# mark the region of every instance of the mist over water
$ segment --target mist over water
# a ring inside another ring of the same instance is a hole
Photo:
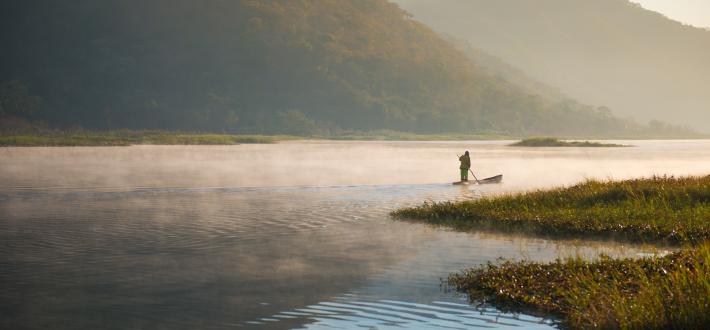
[[[547,260],[570,255],[596,256],[600,253],[622,256],[656,251],[654,247],[605,242],[543,240],[524,236],[483,233],[460,233],[416,223],[393,221],[387,214],[394,209],[427,201],[464,200],[489,194],[571,184],[586,178],[625,178],[661,174],[677,175],[706,174],[710,163],[710,141],[617,141],[637,146],[630,148],[512,148],[504,141],[485,142],[291,142],[272,145],[244,145],[225,147],[181,146],[154,146],[99,148],[0,148],[0,270],[1,328],[232,328],[236,327],[303,328],[372,326],[433,327],[551,327],[549,318],[502,313],[489,306],[475,308],[464,296],[441,289],[439,280],[450,273],[500,258]],[[504,184],[466,187],[449,185],[458,175],[456,154],[470,150],[474,171],[479,178],[504,173]]]
[[[237,187],[290,187],[356,185],[440,184],[458,181],[458,156],[468,149],[471,153],[474,174],[480,178],[504,173],[504,189],[519,190],[574,183],[586,178],[619,179],[653,175],[690,175],[707,174],[710,151],[708,140],[686,140],[660,141],[647,140],[643,141],[608,141],[635,146],[628,148],[540,148],[508,147],[509,141],[443,142],[359,142],[303,141],[274,144],[225,146],[157,146],[57,148],[0,148],[0,182],[9,189],[107,189]]]

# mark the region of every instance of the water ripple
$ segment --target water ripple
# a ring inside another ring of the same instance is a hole
[[[476,310],[454,295],[440,291],[438,279],[453,271],[504,256],[519,256],[523,250],[539,259],[555,257],[558,246],[543,240],[525,241],[452,232],[424,225],[392,221],[387,214],[397,207],[429,201],[473,199],[488,191],[469,188],[424,184],[414,185],[232,188],[228,187],[180,188],[30,189],[14,187],[0,192],[0,296],[8,303],[0,328],[227,328],[256,325],[275,328],[399,327],[420,328],[516,327],[549,326],[550,320],[500,313],[494,309]]]
[[[382,328],[414,328],[418,329],[431,328],[466,329],[471,328],[510,328],[545,329],[553,328],[556,323],[551,319],[508,313],[502,313],[490,308],[475,308],[467,304],[439,301],[433,301],[429,303],[415,303],[403,301],[385,300],[365,301],[351,295],[344,295],[333,299],[290,311],[285,311],[272,315],[268,319],[274,322],[284,319],[290,319],[294,317],[308,319],[308,323],[299,328],[304,329],[335,328],[339,327],[350,328],[369,327]],[[265,319],[263,318],[256,321],[247,321],[250,325]]]

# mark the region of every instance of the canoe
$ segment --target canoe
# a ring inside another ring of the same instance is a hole
[[[479,184],[496,184],[502,182],[503,175],[497,175],[495,176],[479,180],[478,181]],[[454,185],[466,185],[478,183],[474,180],[470,180],[468,181],[461,181],[451,183]]]
[[[496,184],[502,182],[503,175],[501,174],[502,175],[498,175],[480,180],[479,181],[480,184]]]

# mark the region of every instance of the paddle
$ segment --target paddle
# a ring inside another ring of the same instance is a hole
[[[470,173],[472,174],[476,182],[476,183],[480,185],[481,184],[480,182],[475,175],[471,169],[469,168]],[[460,157],[457,153],[457,157],[460,158],[461,156]]]

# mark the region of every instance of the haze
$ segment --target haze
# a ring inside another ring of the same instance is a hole
[[[638,3],[641,4],[644,8],[662,13],[670,18],[680,22],[698,27],[710,28],[710,2],[703,0],[634,0]]]
[[[0,298],[0,329],[290,329],[431,328],[550,329],[588,321],[586,327],[707,328],[710,273],[708,247],[710,136],[710,30],[689,26],[709,4],[645,1],[643,6],[665,8],[667,17],[625,0],[25,0],[0,2]]]
[[[634,144],[632,148],[531,149],[506,146],[511,141],[411,142],[337,142],[331,141],[303,142],[285,142],[267,145],[211,146],[138,146],[123,148],[26,148],[0,149],[0,180],[7,189],[22,191],[81,191],[89,189],[103,191],[129,191],[160,188],[211,188],[228,189],[239,188],[308,187],[410,185],[448,184],[457,177],[457,154],[470,149],[475,173],[481,178],[504,173],[503,185],[484,186],[475,190],[515,191],[572,184],[588,178],[607,179],[620,179],[656,175],[702,175],[710,162],[710,145],[706,140],[695,141],[616,141],[622,144]]]
[[[145,0],[128,5],[122,0],[77,0],[60,7],[51,0],[31,0],[0,3],[0,22],[7,27],[0,32],[0,131],[41,131],[41,127],[63,130],[79,128],[100,131],[122,129],[248,134],[285,134],[309,137],[332,137],[384,130],[422,134],[461,133],[494,136],[530,136],[672,138],[698,137],[697,133],[671,123],[710,131],[710,65],[710,31],[686,26],[624,0],[460,1],[400,1],[401,8],[388,0],[300,1],[235,1]]]
[[[532,77],[583,103],[608,106],[614,114],[633,117],[643,121],[657,119],[688,126],[705,131],[710,131],[710,42],[710,31],[688,26],[625,0],[588,1],[584,0],[505,0],[497,1],[475,0],[448,0],[442,1],[412,0],[398,0],[398,4],[417,19],[437,30],[497,56]],[[647,1],[642,3],[649,8],[659,8],[663,2],[667,15],[690,17],[691,12],[708,20],[708,2]]]

